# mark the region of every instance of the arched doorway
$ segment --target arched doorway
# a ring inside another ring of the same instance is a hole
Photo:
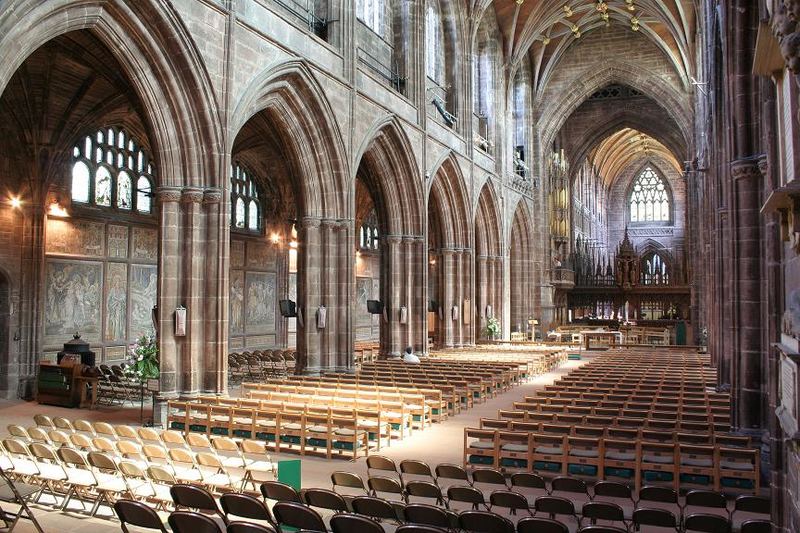
[[[475,272],[475,307],[477,316],[474,323],[475,331],[475,339],[485,339],[489,336],[486,329],[489,320],[493,318],[498,320],[502,325],[504,317],[504,305],[503,282],[504,260],[501,248],[501,224],[500,213],[494,190],[491,184],[487,182],[483,187],[479,198],[475,218],[475,252],[476,257]]]
[[[413,158],[413,150],[401,126],[394,120],[385,120],[377,123],[372,129],[374,135],[368,138],[356,173],[355,188],[355,222],[357,254],[355,261],[356,279],[356,331],[363,337],[369,331],[374,337],[378,328],[381,354],[398,356],[407,345],[419,352],[426,350],[425,304],[423,291],[417,289],[422,285],[424,277],[424,246],[422,226],[422,189],[419,182],[417,165]],[[365,314],[365,300],[369,294],[374,300],[379,297],[385,308],[383,316]]]
[[[261,314],[267,317],[267,327],[253,333],[267,337],[244,342],[288,343],[288,324],[278,315],[277,302],[289,296],[290,255],[296,254],[296,300],[298,312],[296,344],[301,367],[312,373],[350,368],[352,362],[353,340],[352,329],[353,291],[352,250],[354,246],[353,221],[346,202],[348,172],[340,133],[332,111],[321,88],[306,65],[297,61],[291,61],[265,71],[254,80],[234,109],[232,121],[235,134],[231,148],[232,160],[243,159],[258,177],[257,181],[273,200],[262,221],[270,233],[255,237],[265,260],[249,261],[245,250],[244,287],[249,294],[248,271],[252,288],[261,283],[262,290],[254,289],[254,296],[242,311],[246,322],[248,313],[254,313],[252,321],[257,328]]]
[[[429,300],[433,303],[435,318],[429,328],[429,335],[437,347],[457,347],[474,343],[474,304],[471,300],[473,264],[475,260],[471,246],[472,235],[469,220],[469,205],[462,175],[457,162],[453,156],[449,156],[443,162],[434,176],[428,198],[428,252]]]

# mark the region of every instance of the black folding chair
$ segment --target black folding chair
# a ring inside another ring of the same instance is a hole
[[[30,520],[39,533],[45,533],[28,506],[28,500],[41,491],[41,487],[13,481],[0,466],[0,502],[12,503],[20,506],[20,509],[15,513],[8,512],[0,508],[0,517],[8,528],[8,533],[11,533],[18,522],[22,518]]]

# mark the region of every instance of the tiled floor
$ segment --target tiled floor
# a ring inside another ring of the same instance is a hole
[[[409,458],[421,459],[432,465],[445,462],[462,463],[463,427],[478,425],[480,417],[495,417],[498,409],[509,408],[512,403],[552,382],[558,377],[585,363],[585,357],[583,361],[569,361],[555,371],[538,377],[444,422],[415,434],[401,442],[395,442],[389,447],[384,447],[380,453],[398,461]],[[33,425],[32,417],[37,413],[75,418],[139,425],[140,408],[102,408],[92,411],[45,406],[32,402],[0,400],[0,433],[7,434],[5,427],[9,424]],[[82,516],[79,512],[58,512],[47,506],[35,506],[33,510],[46,532],[69,532],[92,533],[120,531],[118,522],[114,520]],[[312,457],[302,457],[302,486],[330,488],[330,473],[340,470],[351,471],[366,477],[366,464],[363,458],[353,462]],[[22,521],[14,530],[20,532],[36,531],[28,521]],[[282,456],[274,456],[272,460],[296,459],[300,456],[287,454]],[[80,504],[72,503],[70,508],[80,511]],[[103,508],[100,512],[108,515],[109,509]],[[146,402],[144,416],[149,416]]]

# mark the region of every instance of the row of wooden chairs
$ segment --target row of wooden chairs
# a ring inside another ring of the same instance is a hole
[[[447,418],[457,398],[453,387],[448,387],[449,394],[445,395],[440,388],[426,388],[414,386],[401,386],[393,384],[380,384],[376,381],[369,382],[356,380],[339,379],[340,374],[335,376],[290,376],[280,381],[270,381],[265,384],[259,383],[255,384],[247,383],[242,384],[242,391],[261,390],[278,385],[282,387],[314,387],[316,391],[325,394],[327,390],[348,391],[361,391],[383,393],[399,394],[413,402],[421,399],[428,408],[428,414],[431,422],[440,422]]]
[[[736,448],[715,444],[701,444],[676,442],[676,437],[670,434],[665,440],[647,440],[638,435],[634,438],[571,435],[539,431],[517,431],[474,428],[464,428],[464,466],[486,465],[510,471],[544,472],[556,475],[574,474],[602,480],[611,477],[632,479],[637,490],[645,483],[663,482],[674,489],[691,487],[739,489],[758,492],[760,459],[758,449]]]
[[[441,396],[437,393],[432,406],[425,395],[417,390],[400,392],[375,386],[349,387],[341,387],[327,383],[308,384],[302,383],[298,384],[289,382],[268,382],[266,383],[249,383],[243,384],[242,393],[246,398],[271,400],[278,399],[284,394],[293,396],[306,396],[310,401],[315,400],[326,403],[341,401],[349,402],[360,400],[378,403],[385,402],[398,403],[412,416],[412,428],[421,430],[432,424],[432,412],[434,408],[441,409]]]
[[[194,433],[229,436],[235,438],[256,439],[264,443],[271,450],[281,453],[286,452],[322,455],[327,458],[342,457],[354,460],[361,455],[368,455],[372,447],[379,450],[384,444],[389,445],[393,436],[400,436],[401,431],[393,429],[392,423],[410,430],[410,417],[400,412],[397,418],[394,413],[372,408],[334,407],[328,402],[321,405],[287,405],[283,403],[255,400],[257,407],[238,399],[241,405],[237,407],[223,404],[213,405],[197,401],[191,402],[169,401],[167,421],[169,427],[188,436]]]
[[[543,423],[638,428],[642,427],[656,430],[710,433],[731,431],[729,413],[722,414],[708,413],[695,414],[691,412],[685,414],[680,411],[636,411],[613,408],[595,408],[571,406],[519,404],[515,401],[513,410],[498,410],[498,418],[512,421]]]

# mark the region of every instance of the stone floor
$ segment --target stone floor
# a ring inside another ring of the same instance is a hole
[[[481,417],[495,417],[498,409],[510,408],[512,403],[552,382],[558,377],[587,362],[586,356],[583,361],[568,361],[555,371],[538,377],[444,422],[414,433],[411,437],[383,448],[380,453],[397,461],[409,458],[422,459],[433,466],[443,462],[461,463],[463,459],[463,427],[476,426]],[[114,408],[102,407],[96,410],[79,410],[40,405],[34,402],[0,400],[0,434],[7,434],[5,427],[9,424],[33,425],[32,417],[39,412],[52,416],[64,416],[72,419],[81,418],[134,425],[138,425],[140,420],[140,407]],[[80,504],[70,504],[76,512],[59,512],[45,505],[34,506],[34,512],[46,532],[77,532],[84,533],[115,532],[120,530],[118,522],[110,518],[110,510],[104,507],[99,511],[107,518],[89,518],[80,514]],[[354,472],[366,477],[366,463],[363,457],[354,462],[311,457],[302,457],[302,486],[330,488],[330,473],[341,470]],[[28,521],[21,521],[14,531],[21,532],[36,531]],[[288,459],[298,459],[298,455],[285,454],[278,456],[273,456],[273,460]],[[148,418],[149,412],[145,404],[144,416]]]

